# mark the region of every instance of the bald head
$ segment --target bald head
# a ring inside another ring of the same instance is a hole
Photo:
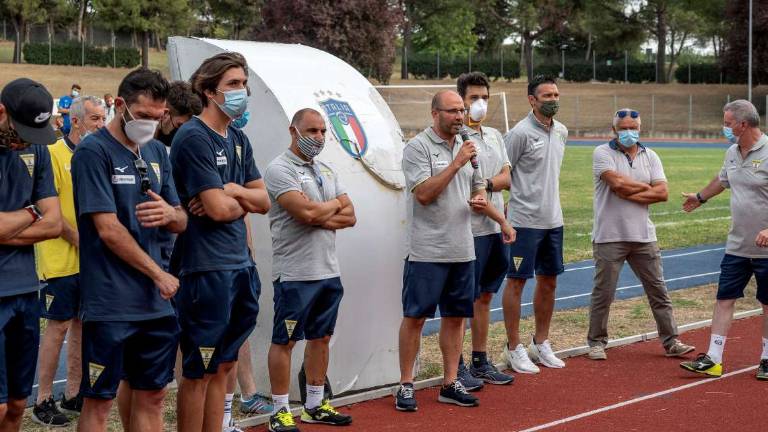
[[[445,109],[445,106],[448,105],[457,100],[463,103],[460,95],[456,91],[452,90],[439,90],[433,97],[431,107],[432,110],[438,110]]]
[[[313,117],[313,120],[319,119],[322,120],[322,116],[317,110],[310,108],[305,108],[296,112],[293,117],[291,121],[290,126],[298,127],[300,130],[306,116]]]

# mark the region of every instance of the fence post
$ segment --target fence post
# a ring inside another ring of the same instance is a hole
[[[651,135],[653,136],[655,128],[655,96],[653,93],[651,96]]]
[[[689,100],[688,121],[688,134],[690,138],[692,135],[692,94],[689,94]]]
[[[50,66],[52,63],[52,37],[50,27],[48,29],[48,43],[49,47],[48,54],[48,65]]]
[[[503,42],[500,47],[500,78],[504,79],[504,75],[503,50]]]
[[[81,66],[84,66],[85,48],[85,37],[82,37],[81,42]]]
[[[594,48],[593,48],[592,52],[593,56],[593,60],[592,64],[593,68],[593,81],[596,81],[596,54]]]
[[[3,39],[6,40],[7,40],[6,22],[5,18],[4,20],[3,18]]]
[[[624,76],[625,78],[624,82],[627,83],[628,83],[628,50],[625,50],[625,72]]]
[[[727,103],[730,103],[731,102],[731,98],[729,93],[727,96]]]
[[[692,80],[691,73],[691,63],[688,63],[688,84],[692,84],[691,78]]]
[[[617,96],[616,94],[613,95],[614,113],[617,111],[618,111]]]
[[[440,51],[438,47],[436,56],[437,62],[437,77],[435,78],[439,79],[441,78],[440,69]]]
[[[468,72],[469,74],[472,70],[472,51],[470,48],[468,51]]]
[[[116,38],[114,32],[114,30],[111,30],[111,40],[113,55],[113,68],[116,68]]]
[[[509,122],[507,105],[506,92],[502,92],[501,94],[502,98],[504,116],[505,126],[505,133],[509,131]]]

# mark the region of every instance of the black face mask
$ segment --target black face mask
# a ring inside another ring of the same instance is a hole
[[[167,134],[163,133],[159,128],[157,135],[157,139],[162,142],[162,143],[168,147],[170,147],[173,139],[178,130],[178,129],[174,128]]]

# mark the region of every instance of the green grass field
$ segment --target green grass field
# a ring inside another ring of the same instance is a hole
[[[661,158],[669,184],[669,201],[652,205],[651,218],[656,225],[659,244],[662,249],[678,248],[725,241],[730,222],[729,191],[725,192],[689,215],[681,210],[681,192],[696,192],[706,185],[719,170],[723,159],[725,149],[691,148],[658,148],[657,152]],[[590,258],[592,254],[590,233],[593,225],[593,211],[592,148],[571,146],[566,149],[561,175],[561,202],[563,209],[565,224],[564,253],[566,262]]]

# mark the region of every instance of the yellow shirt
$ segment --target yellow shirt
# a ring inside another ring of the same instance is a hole
[[[41,280],[79,274],[79,253],[77,248],[62,237],[41,242],[36,245],[37,262],[38,266],[38,274]],[[71,172],[71,161],[73,152],[67,145],[64,140],[60,139],[56,143],[49,146],[49,150],[54,177],[55,187],[58,192],[63,220],[69,223],[72,227],[77,228],[73,192],[73,186]]]

